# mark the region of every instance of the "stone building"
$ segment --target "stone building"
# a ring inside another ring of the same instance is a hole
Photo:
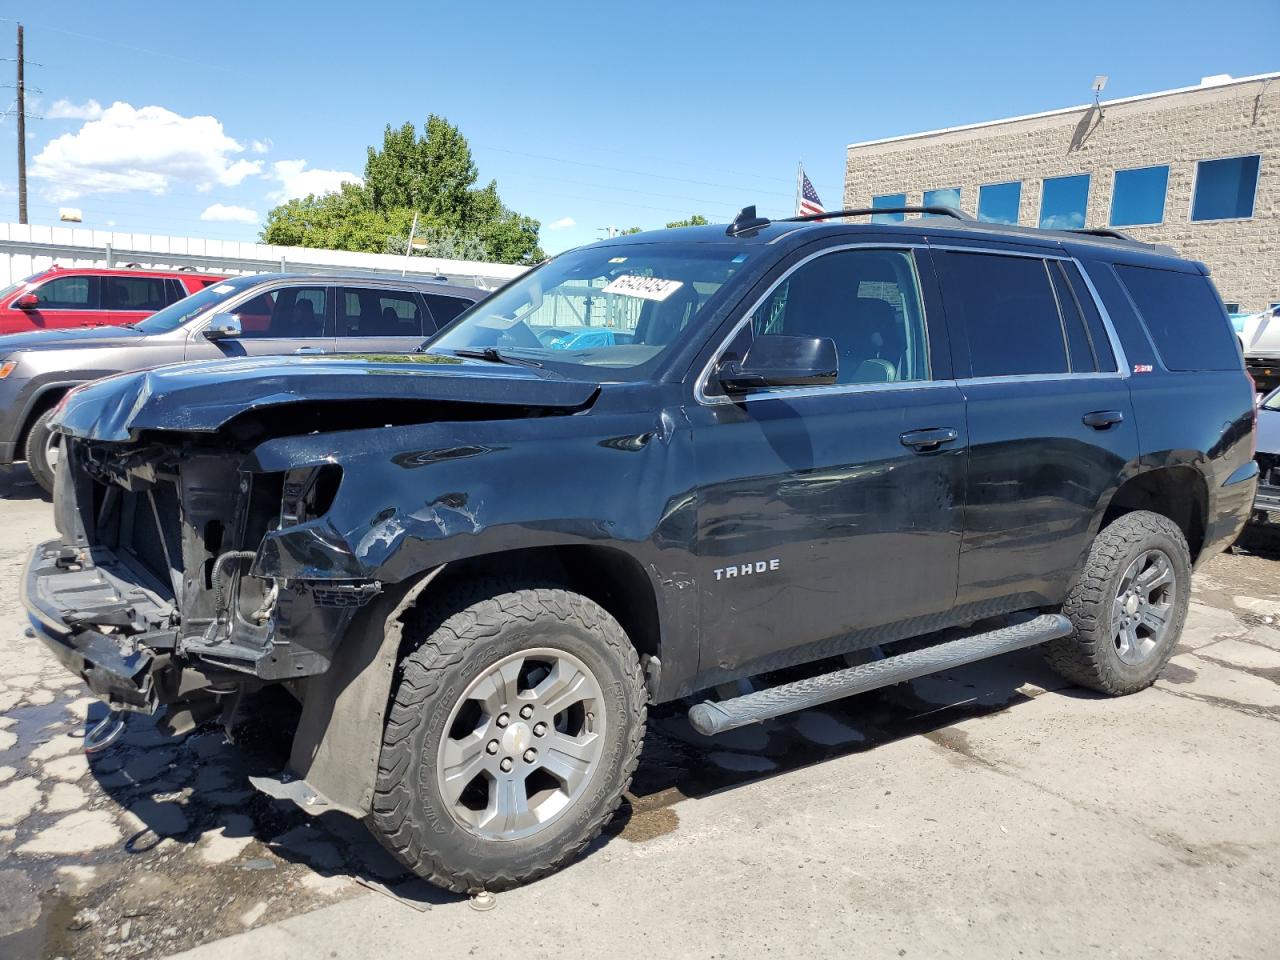
[[[1116,228],[1144,241],[1169,244],[1183,256],[1207,263],[1230,311],[1254,312],[1280,301],[1280,72],[1238,79],[1223,75],[1203,79],[1199,85],[1047,112],[853,144],[847,147],[844,207],[950,204],[984,220],[1062,228]],[[884,214],[873,219],[898,221],[902,215]]]

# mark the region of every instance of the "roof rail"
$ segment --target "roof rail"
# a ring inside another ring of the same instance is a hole
[[[782,219],[778,222],[809,222],[838,217],[885,214],[920,214],[949,217],[962,222],[974,222],[974,218],[955,207],[940,205],[911,205],[905,206],[866,208],[852,208],[828,211],[822,213],[796,216]]]
[[[1102,237],[1122,240],[1135,243],[1145,243],[1145,241],[1141,241],[1130,234],[1117,230],[1109,228],[1068,228],[1064,232]]]

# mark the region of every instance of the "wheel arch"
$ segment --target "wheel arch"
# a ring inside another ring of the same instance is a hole
[[[1202,471],[1192,464],[1181,463],[1161,466],[1142,471],[1126,479],[1116,490],[1106,505],[1099,528],[1103,529],[1121,515],[1140,510],[1149,511],[1165,517],[1178,526],[1186,539],[1194,565],[1205,543],[1209,518],[1209,485]]]

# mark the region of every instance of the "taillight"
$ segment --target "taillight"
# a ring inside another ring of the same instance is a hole
[[[1252,421],[1250,433],[1250,458],[1255,457],[1257,452],[1257,437],[1258,409],[1261,399],[1257,390],[1256,382],[1246,367],[1245,372],[1250,385],[1252,402]]]

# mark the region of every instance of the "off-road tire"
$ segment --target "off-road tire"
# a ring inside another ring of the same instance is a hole
[[[598,835],[617,809],[634,773],[643,741],[647,712],[647,695],[637,654],[618,622],[600,606],[577,593],[546,587],[517,589],[513,584],[490,581],[465,584],[438,599],[405,625],[409,646],[398,673],[382,742],[369,826],[384,846],[413,872],[452,892],[500,891],[541,878],[564,866]],[[607,712],[602,755],[583,793],[565,811],[532,836],[513,840],[488,840],[470,833],[454,820],[437,782],[437,759],[448,719],[463,690],[489,666],[518,650],[552,646],[574,655],[596,675]]]
[[[54,468],[48,461],[46,453],[48,440],[51,432],[49,424],[55,411],[51,408],[40,415],[32,424],[26,436],[24,454],[29,470],[37,485],[48,494],[52,495],[54,486]]]
[[[1175,648],[1185,622],[1191,587],[1191,561],[1188,547],[1182,531],[1166,517],[1142,510],[1121,515],[1097,534],[1085,563],[1061,610],[1076,627],[1072,634],[1044,645],[1046,660],[1062,677],[1078,685],[1112,696],[1131,694],[1150,686],[1163,670]],[[1119,659],[1111,629],[1111,612],[1121,577],[1132,562],[1144,552],[1155,548],[1165,552],[1173,569],[1175,590],[1171,624],[1159,647],[1142,663],[1130,664]]]

